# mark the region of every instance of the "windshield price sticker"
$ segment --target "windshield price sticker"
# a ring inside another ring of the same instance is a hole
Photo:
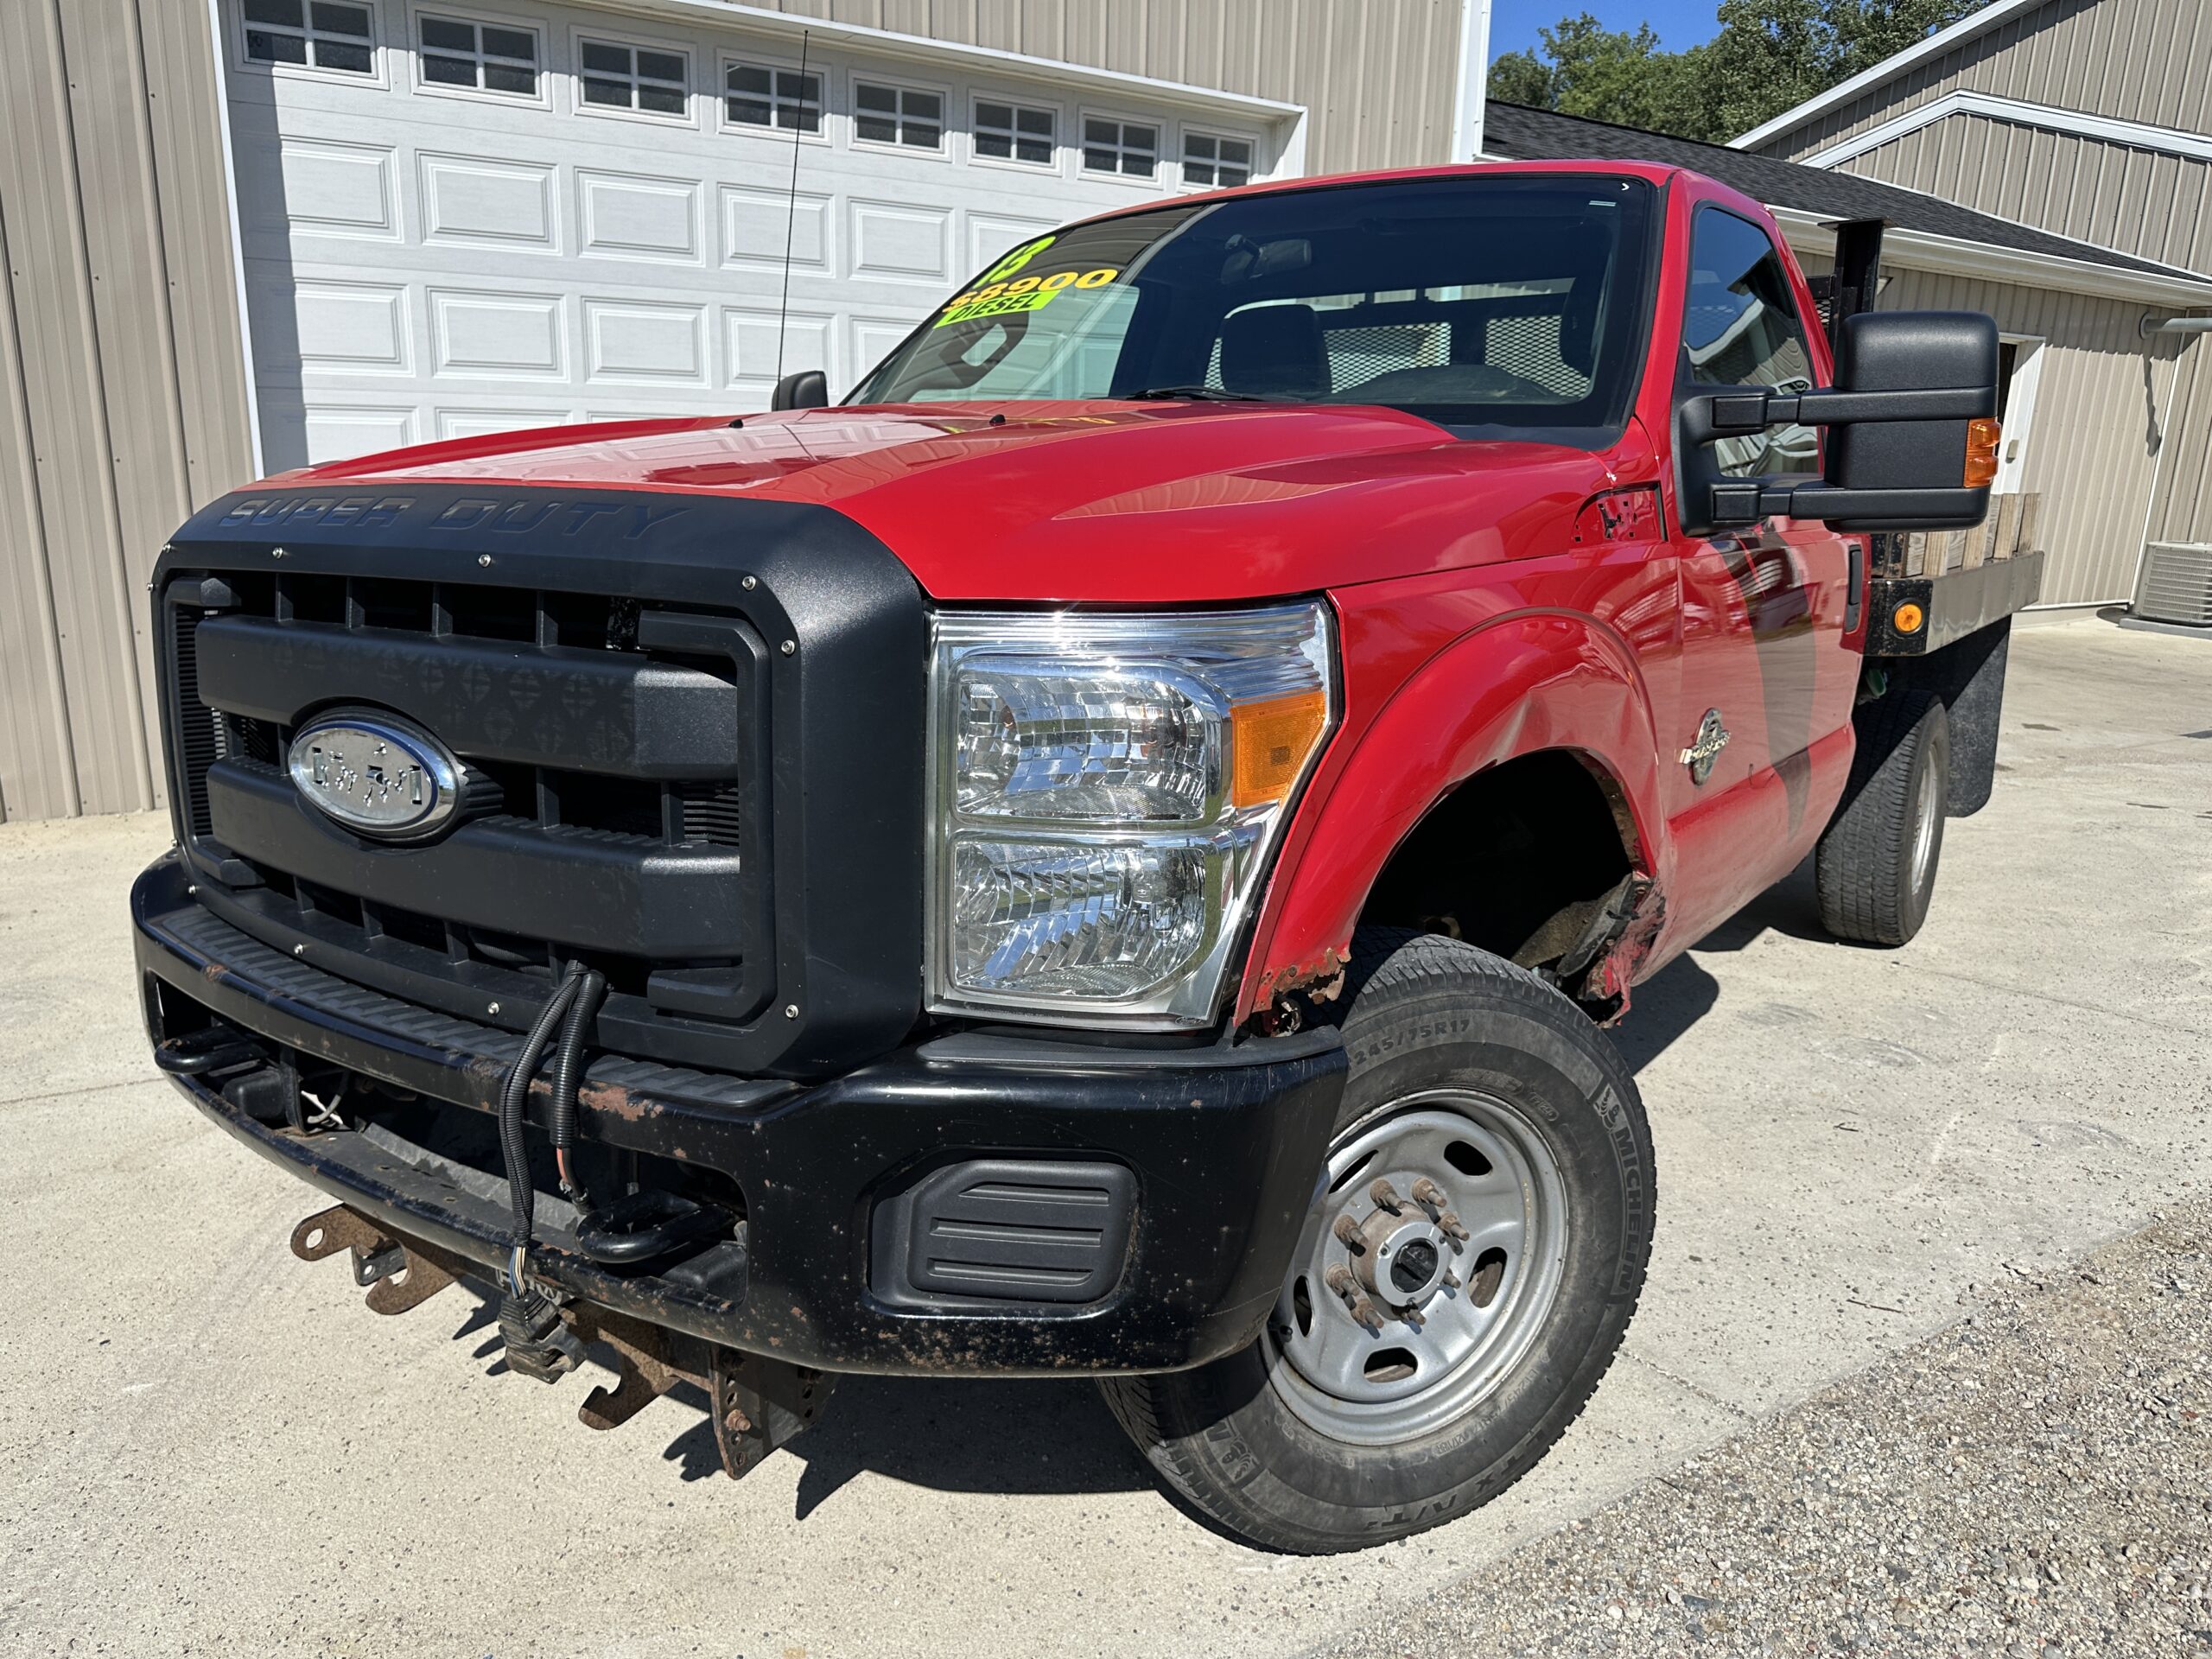
[[[1039,310],[1069,289],[1095,289],[1112,283],[1121,273],[1117,268],[1096,268],[1086,271],[1065,270],[1045,276],[1022,276],[1007,281],[991,282],[957,296],[945,308],[934,326],[942,327],[953,323],[1013,313]]]

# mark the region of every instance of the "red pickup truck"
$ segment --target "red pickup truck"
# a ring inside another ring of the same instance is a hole
[[[1234,1534],[1283,1550],[1334,1551],[1409,1534],[1482,1503],[1534,1463],[1582,1408],[1620,1343],[1645,1276],[1657,1181],[1637,1086],[1605,1033],[1639,983],[1810,853],[1826,922],[1843,938],[1901,944],[1925,914],[1945,821],[1987,795],[2010,596],[1904,575],[1899,533],[1978,524],[1994,465],[1995,329],[1980,315],[1855,311],[1872,265],[1839,270],[1829,320],[1762,208],[1707,179],[1661,166],[1564,164],[1439,168],[1194,195],[1088,220],[1018,247],[929,317],[839,405],[802,373],[763,415],[575,428],[442,444],[285,474],[211,505],[163,552],[153,592],[177,844],[135,887],[137,956],[156,1058],[207,1116],[337,1200],[293,1235],[302,1257],[345,1253],[382,1313],[466,1278],[497,1299],[508,1368],[550,1382],[591,1356],[614,1370],[582,1414],[607,1428],[688,1379],[735,1474],[810,1422],[838,1372],[1094,1376],[1160,1476]]]

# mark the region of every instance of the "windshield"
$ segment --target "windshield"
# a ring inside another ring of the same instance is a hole
[[[1606,442],[1626,419],[1646,309],[1652,188],[1641,181],[1559,175],[1540,177],[1459,177],[1289,191],[1160,207],[1039,237],[1010,251],[929,317],[855,392],[851,402],[1109,399],[1163,396],[1397,407],[1471,435],[1541,436],[1561,442]]]

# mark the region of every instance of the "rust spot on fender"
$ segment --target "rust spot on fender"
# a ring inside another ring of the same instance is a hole
[[[1315,1001],[1328,1002],[1341,994],[1350,958],[1347,950],[1331,946],[1305,963],[1286,965],[1273,971],[1263,983],[1269,1001],[1301,995]]]

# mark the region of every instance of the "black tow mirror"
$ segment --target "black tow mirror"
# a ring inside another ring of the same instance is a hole
[[[1677,409],[1678,498],[1687,534],[1753,524],[1771,513],[1826,520],[1838,529],[1857,531],[1963,529],[1982,522],[1996,468],[1998,334],[1992,318],[1977,312],[1861,313],[1845,319],[1838,334],[1835,388],[1793,393],[1757,387],[1710,391],[1688,386]],[[1717,440],[1755,436],[1775,424],[1832,427],[1821,482],[1724,475],[1713,447]]]
[[[830,402],[825,372],[820,370],[801,370],[784,376],[778,382],[772,395],[771,408],[776,411],[826,407]]]

